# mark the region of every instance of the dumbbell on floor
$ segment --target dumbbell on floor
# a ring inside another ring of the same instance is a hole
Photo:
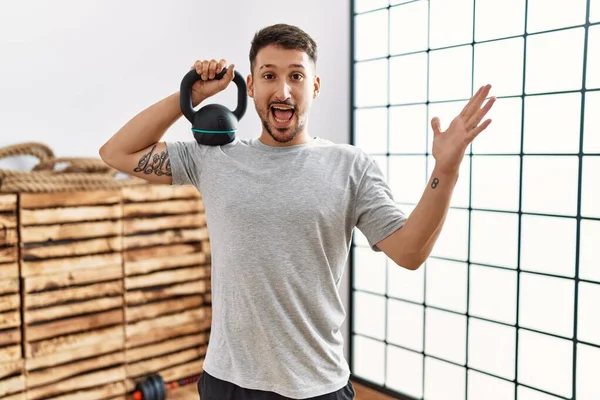
[[[172,382],[166,383],[160,374],[156,373],[148,376],[136,384],[135,391],[133,395],[133,400],[165,400],[167,391],[176,388],[198,381],[200,375],[196,375],[188,378],[182,379]]]
[[[166,400],[166,390],[165,383],[162,377],[158,374],[151,374],[141,381],[136,385],[136,390],[133,395],[134,400]]]

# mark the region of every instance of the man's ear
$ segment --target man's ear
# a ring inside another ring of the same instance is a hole
[[[313,98],[315,98],[315,99],[319,96],[321,85],[321,81],[319,76],[317,75],[316,74],[314,81]]]
[[[247,95],[252,98],[253,98],[254,94],[253,93],[253,83],[252,76],[250,73],[247,77],[246,81],[247,89]]]

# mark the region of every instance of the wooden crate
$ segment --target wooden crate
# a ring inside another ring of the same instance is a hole
[[[123,228],[125,289],[126,349],[127,390],[132,391],[139,380],[152,373],[160,373],[167,382],[201,373],[211,321],[211,306],[207,301],[210,290],[210,255],[208,245],[208,234],[202,199],[194,187],[157,186],[123,189]]]
[[[124,311],[122,240],[122,208],[120,190],[67,193],[24,193],[20,195],[20,270],[23,288],[23,346],[25,360],[27,399],[58,399],[65,400],[122,398],[125,394]]]
[[[17,203],[17,196],[12,194],[1,194],[0,199],[0,398],[13,400],[24,399],[25,385],[24,364],[21,345],[21,296],[19,274]]]

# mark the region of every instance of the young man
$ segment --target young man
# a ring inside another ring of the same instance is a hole
[[[338,290],[355,227],[361,230],[375,251],[382,251],[400,267],[416,270],[428,257],[443,225],[466,146],[489,125],[490,120],[480,123],[495,101],[493,97],[482,107],[491,87],[482,87],[443,133],[438,118],[432,118],[434,169],[419,203],[408,219],[393,200],[391,192],[374,160],[358,148],[344,144],[340,145],[309,135],[308,120],[313,100],[318,96],[321,82],[316,72],[317,46],[313,39],[297,27],[277,23],[256,33],[250,51],[251,74],[247,78],[248,93],[263,124],[260,136],[249,140],[238,139],[224,146],[203,146],[192,140],[188,142],[160,142],[166,130],[181,116],[178,93],[171,95],[138,114],[113,136],[99,151],[103,160],[117,169],[155,183],[196,186],[203,196],[210,236],[212,256],[212,330],[199,389],[202,400],[257,399],[353,399],[354,395],[348,366],[343,354],[343,337],[340,328],[346,316]],[[226,88],[233,79],[234,65],[230,65],[224,79],[210,80],[227,65],[225,60],[196,61],[193,67],[203,78],[193,86],[193,102],[196,106]]]

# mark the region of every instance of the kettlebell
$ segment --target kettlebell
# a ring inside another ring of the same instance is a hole
[[[199,144],[214,146],[224,145],[233,141],[238,128],[238,122],[244,116],[247,106],[247,101],[246,84],[242,75],[236,70],[233,81],[237,86],[238,92],[237,108],[233,111],[221,104],[209,104],[195,111],[193,107],[192,96],[192,87],[195,82],[202,78],[193,68],[184,77],[181,82],[180,89],[180,106],[184,115],[192,124],[192,128],[193,136]],[[224,68],[220,73],[215,76],[215,80],[222,79],[228,68]]]

